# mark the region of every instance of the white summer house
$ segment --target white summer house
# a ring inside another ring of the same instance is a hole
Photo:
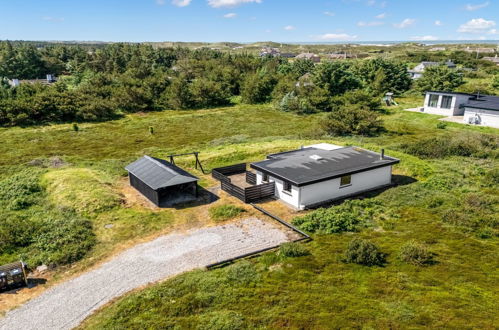
[[[487,95],[459,93],[451,92],[430,91],[426,93],[424,105],[421,112],[439,115],[450,116],[463,116],[463,123],[499,128],[499,97]]]
[[[268,182],[275,182],[275,197],[300,210],[336,200],[342,199],[362,193],[391,185],[392,179],[392,165],[399,163],[398,159],[390,157],[371,151],[356,147],[340,147],[325,143],[306,147],[296,150],[268,155],[266,160],[254,163],[250,165],[256,172],[257,184]]]

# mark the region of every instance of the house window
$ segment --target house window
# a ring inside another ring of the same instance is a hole
[[[265,174],[265,172],[262,176],[262,181],[265,182],[269,182],[269,178],[268,174]]]
[[[434,94],[430,94],[429,100],[428,102],[428,106],[431,107],[437,107],[438,105],[439,95]]]
[[[291,193],[292,189],[292,187],[291,183],[288,182],[284,182],[283,187],[283,191],[290,193]]]
[[[340,182],[340,187],[343,187],[351,185],[351,175],[349,175],[341,177]]]
[[[451,107],[453,97],[451,96],[443,96],[442,99],[441,108],[448,109],[452,108]]]

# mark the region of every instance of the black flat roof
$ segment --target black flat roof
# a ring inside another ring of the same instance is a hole
[[[467,103],[464,104],[464,107],[491,110],[495,111],[499,111],[499,97],[497,96],[485,95],[476,96],[476,95],[470,98]]]
[[[272,176],[289,182],[297,186],[302,186],[368,170],[400,163],[398,159],[386,156],[382,160],[380,154],[375,152],[356,147],[346,147],[333,150],[325,150],[311,147],[301,149],[275,154],[269,155],[267,160],[250,164],[251,168],[255,169]]]
[[[197,181],[198,178],[165,160],[148,156],[143,156],[143,157],[125,167],[125,169],[154,190],[158,189]]]

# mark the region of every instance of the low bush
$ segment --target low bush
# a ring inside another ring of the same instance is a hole
[[[0,181],[0,205],[9,210],[18,210],[26,208],[35,203],[37,199],[40,195],[41,189],[39,182],[39,172],[32,170],[24,170],[11,176],[4,180]]]
[[[281,245],[279,249],[278,254],[283,256],[286,257],[296,257],[305,256],[310,254],[309,250],[303,245],[301,244],[291,242],[289,243],[285,243]]]
[[[439,129],[444,129],[446,128],[448,124],[445,122],[439,121],[436,126]]]
[[[321,208],[311,212],[304,216],[298,217],[293,219],[292,223],[301,229],[310,232],[322,234],[328,234],[344,232],[352,232],[357,231],[360,227],[365,226],[374,220],[383,216],[384,210],[379,201],[367,200],[349,200],[340,205],[327,208]]]
[[[489,186],[498,186],[499,184],[499,168],[495,168],[486,172],[483,177],[484,181],[485,184]]]
[[[410,241],[401,247],[398,258],[402,261],[411,264],[420,266],[421,265],[429,264],[433,259],[433,254],[429,250],[425,244],[419,243],[415,241]]]
[[[0,212],[0,257],[10,255],[15,259],[21,258],[31,266],[36,266],[40,264],[48,264],[59,265],[71,263],[84,257],[95,244],[96,240],[89,220],[82,218],[71,212],[60,212],[56,210],[30,210],[24,214]]]
[[[79,216],[72,211],[64,211],[50,207],[45,199],[46,193],[40,183],[40,176],[44,170],[31,168],[22,170],[6,179],[0,181],[0,261],[7,262],[21,258],[31,266],[36,266],[43,263],[58,265],[70,263],[80,259],[95,245],[95,238],[90,221]]]
[[[373,136],[383,131],[383,123],[379,118],[379,114],[373,111],[365,109],[355,105],[348,107],[341,107],[328,114],[321,122],[321,127],[326,134],[333,136],[358,135]]]
[[[80,214],[86,215],[90,215],[113,208],[120,204],[120,196],[104,181],[103,181],[99,172],[83,168],[68,168],[60,170],[48,172],[43,176],[42,183],[46,188],[49,195],[49,200],[62,209],[72,210]]]
[[[214,206],[209,209],[210,218],[215,221],[223,221],[231,219],[236,217],[240,214],[245,211],[243,208],[232,205],[227,204],[223,204],[225,205]]]
[[[367,266],[373,266],[377,265],[380,266],[385,263],[385,255],[379,251],[379,248],[373,243],[363,239],[355,238],[349,244],[345,253],[344,258],[345,263],[354,263]]]
[[[256,282],[260,280],[260,276],[257,271],[255,267],[252,263],[246,261],[242,261],[228,267],[227,272],[227,279],[231,282],[237,283],[245,285]]]
[[[202,330],[236,330],[243,329],[247,328],[244,319],[241,314],[231,311],[217,311],[201,315],[199,321],[200,321],[197,329]]]
[[[74,214],[66,213],[61,215],[52,217],[47,217],[42,220],[38,230],[34,236],[32,243],[24,254],[26,259],[30,265],[48,264],[59,265],[68,264],[79,260],[85,256],[96,243],[96,239],[92,229],[92,225],[89,220],[81,218]]]
[[[443,158],[453,156],[459,156],[483,158],[497,158],[499,155],[499,137],[491,134],[483,134],[471,132],[462,132],[458,133],[453,133],[452,136],[446,134],[422,139],[414,142],[402,144],[400,148],[405,152],[423,158]]]

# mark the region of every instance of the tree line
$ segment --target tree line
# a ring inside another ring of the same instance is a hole
[[[156,48],[150,45],[118,43],[96,48],[91,48],[74,45],[53,45],[37,48],[32,44],[0,42],[0,108],[0,125],[28,125],[49,122],[93,121],[112,119],[125,113],[171,109],[190,109],[216,107],[230,105],[237,99],[250,104],[272,102],[277,109],[303,114],[322,112],[346,111],[347,106],[351,112],[376,110],[371,101],[357,102],[352,99],[366,100],[370,97],[377,98],[388,91],[399,95],[409,90],[413,84],[407,73],[407,64],[401,61],[378,58],[336,62],[326,62],[316,65],[308,60],[296,60],[289,63],[287,59],[268,57],[262,58],[247,54],[235,55],[207,49],[190,50],[186,48]],[[447,88],[454,88],[462,83],[462,76],[450,74],[444,77],[444,84],[437,79],[426,79],[422,88],[438,89],[438,83]],[[7,79],[27,79],[40,78],[47,74],[55,74],[60,79],[51,85],[25,83],[15,88],[10,86]],[[354,113],[365,118],[367,113]],[[361,104],[352,108],[352,103]],[[441,71],[432,76],[442,75]]]

